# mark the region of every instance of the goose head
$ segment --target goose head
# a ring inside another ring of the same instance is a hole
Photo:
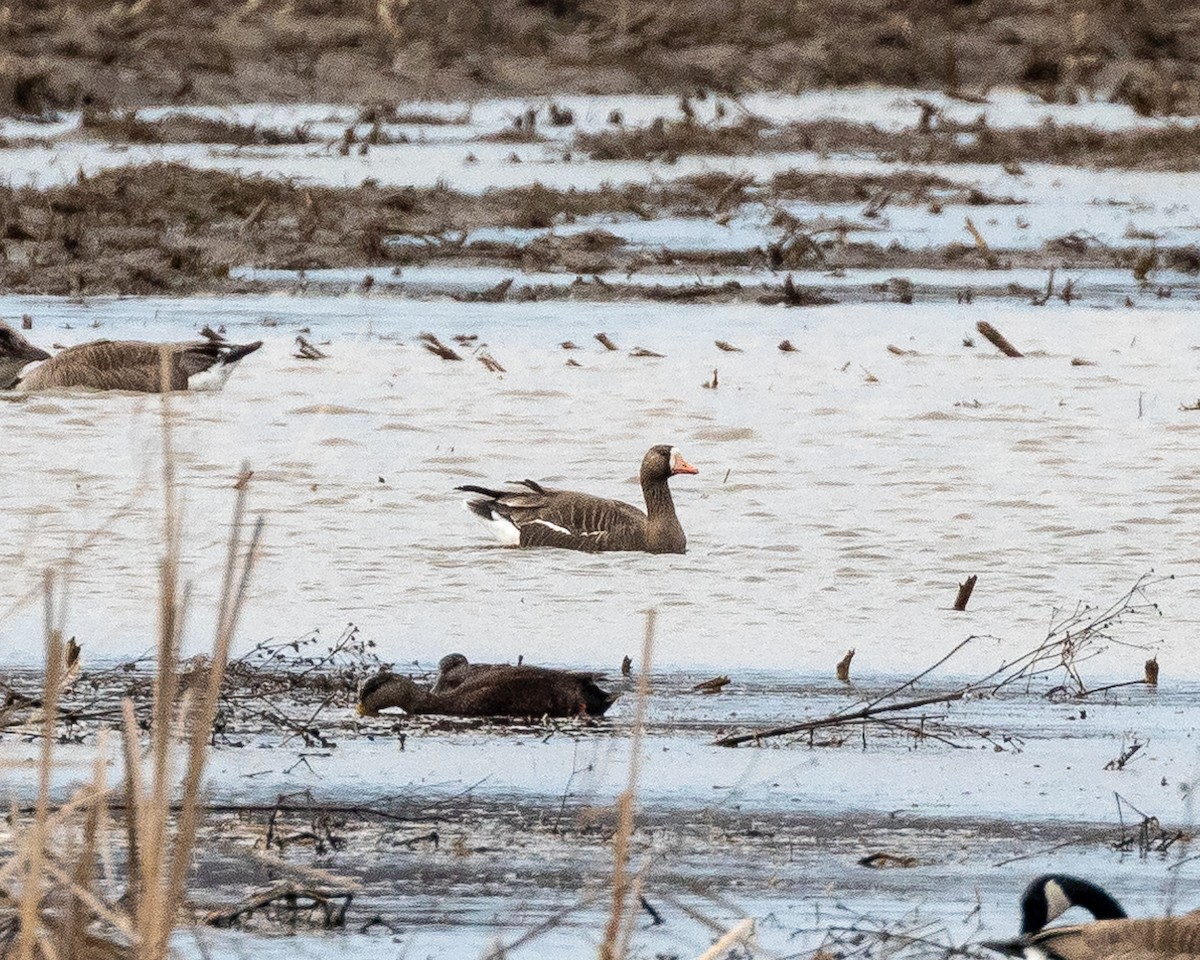
[[[1123,920],[1128,916],[1118,902],[1101,887],[1084,879],[1063,874],[1047,874],[1038,877],[1027,886],[1021,898],[1022,925],[1021,936],[1013,940],[984,942],[985,947],[1009,956],[1035,958],[1055,957],[1073,940],[1086,935],[1089,925],[1046,926],[1072,907],[1078,906],[1089,911],[1096,921]],[[1132,924],[1128,935],[1136,939],[1138,935]],[[1146,956],[1158,956],[1152,952]],[[1142,946],[1135,942],[1132,946]]]
[[[663,481],[676,474],[698,474],[699,470],[690,464],[675,447],[667,444],[660,444],[650,448],[643,460],[640,473],[642,483]]]
[[[15,385],[18,379],[21,369],[29,363],[49,359],[49,353],[34,346],[20,333],[4,322],[0,320],[0,389],[7,389]]]
[[[1096,920],[1113,919],[1124,919],[1127,915],[1123,908],[1103,889],[1090,881],[1064,874],[1047,874],[1037,878],[1029,884],[1022,896],[1022,934],[1034,934],[1074,905],[1088,910]]]

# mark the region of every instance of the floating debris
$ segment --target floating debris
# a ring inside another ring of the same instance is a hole
[[[297,352],[292,355],[298,359],[317,360],[327,358],[328,355],[317,347],[313,345],[302,335],[297,335],[295,342],[297,346]]]
[[[425,349],[444,360],[462,361],[463,357],[451,348],[442,343],[436,335],[428,332],[424,332],[420,334],[419,338],[423,343]]]

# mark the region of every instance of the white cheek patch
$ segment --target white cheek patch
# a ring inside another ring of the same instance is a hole
[[[1054,920],[1061,915],[1073,905],[1071,900],[1055,879],[1045,883],[1045,893],[1047,901],[1047,922]]]
[[[188,389],[195,391],[217,391],[223,388],[235,365],[218,362],[207,370],[193,375],[188,378]]]

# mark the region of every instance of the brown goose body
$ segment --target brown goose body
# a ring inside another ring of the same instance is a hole
[[[1173,917],[1128,919],[1124,910],[1106,891],[1088,881],[1062,874],[1051,874],[1036,878],[1022,896],[1022,936],[1012,940],[984,944],[992,950],[1011,956],[1060,960],[1195,960],[1200,957],[1200,911]],[[1096,919],[1092,922],[1049,927],[1044,926],[1073,905],[1089,910]]]
[[[528,666],[493,665],[489,669],[470,674],[454,687],[437,693],[418,687],[410,678],[383,673],[366,681],[359,695],[358,712],[362,715],[373,715],[388,707],[399,707],[411,714],[435,714],[465,717],[503,716],[521,718],[589,716],[602,716],[616,699],[616,695],[600,689],[592,679],[573,672]]]
[[[5,390],[13,388],[19,380],[22,369],[30,363],[50,359],[50,354],[29,342],[22,334],[0,320],[0,389]]]
[[[261,347],[261,341],[243,345],[232,344],[219,338],[176,343],[151,343],[136,341],[97,341],[68,348],[48,359],[15,384],[22,392],[61,388],[83,388],[95,390],[120,390],[151,393],[186,390],[193,386],[192,378],[212,370],[220,385],[234,364]]]
[[[672,475],[699,473],[672,446],[660,444],[649,449],[641,464],[640,479],[647,512],[627,503],[573,491],[549,489],[529,479],[514,485],[524,489],[503,491],[474,485],[458,486],[460,490],[482,495],[467,502],[468,509],[492,525],[504,543],[529,547],[553,546],[590,552],[611,551],[640,551],[654,553],[685,553],[686,537],[676,514],[668,482]]]
[[[1041,951],[1044,955],[1061,960],[1194,960],[1200,956],[1200,911],[1179,916],[1138,919],[1101,920],[1085,924],[1048,928],[1029,938],[1031,946]]]

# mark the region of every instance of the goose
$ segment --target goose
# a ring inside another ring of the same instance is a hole
[[[373,716],[384,708],[398,706],[410,714],[435,714],[466,717],[504,716],[509,717],[543,717],[602,716],[618,696],[600,688],[589,675],[531,666],[494,665],[468,675],[452,688],[437,693],[418,687],[411,678],[384,671],[364,683],[358,696],[357,711],[360,716]]]
[[[18,366],[5,386],[23,391],[79,387],[97,390],[121,390],[152,393],[162,392],[164,385],[163,358],[166,354],[166,389],[173,391],[192,389],[220,389],[236,363],[262,346],[261,341],[240,345],[227,342],[217,334],[206,333],[206,339],[172,343],[102,340],[66,348],[52,357],[38,350],[44,362],[21,378]],[[200,374],[208,374],[204,380],[193,382]],[[15,332],[7,328],[10,338]]]
[[[1049,874],[1036,878],[1022,895],[1022,936],[1009,941],[984,943],[986,947],[1003,954],[1040,960],[1179,960],[1200,957],[1200,911],[1173,917],[1130,919],[1117,901],[1099,886],[1086,880],[1062,874]],[[1044,926],[1073,906],[1083,907],[1094,916],[1094,922],[1050,927]]]
[[[645,513],[631,504],[572,491],[548,489],[529,479],[513,485],[526,489],[513,491],[496,490],[474,485],[462,485],[455,489],[481,495],[466,502],[467,509],[491,525],[493,531],[506,545],[559,547],[590,552],[609,551],[642,551],[652,553],[685,553],[687,540],[675,512],[668,481],[675,474],[699,474],[672,445],[651,446],[640,467],[640,480],[647,509]]]
[[[30,343],[23,335],[3,321],[0,321],[0,389],[12,389],[19,380],[21,371],[28,363],[50,359],[50,354]]]

